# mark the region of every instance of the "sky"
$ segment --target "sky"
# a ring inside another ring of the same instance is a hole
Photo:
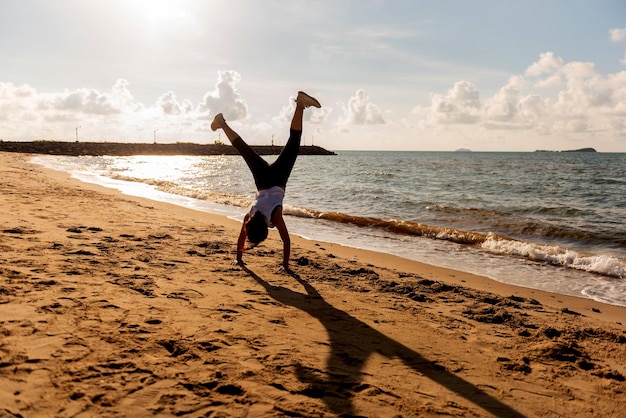
[[[622,0],[436,0],[176,0],[0,0],[0,139],[7,141],[41,140],[174,143],[179,142],[211,143],[227,139],[209,128],[214,115],[221,112],[232,127],[250,144],[284,144],[294,107],[293,99],[300,89],[319,99],[323,108],[305,110],[304,145],[317,145],[333,150],[393,150],[452,151],[462,148],[478,151],[509,151],[562,150],[592,147],[602,152],[626,152],[626,3]]]

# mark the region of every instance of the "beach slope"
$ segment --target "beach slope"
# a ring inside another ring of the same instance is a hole
[[[0,416],[47,416],[64,417],[119,416],[322,417],[345,416],[390,417],[466,416],[481,417],[622,417],[626,400],[626,309],[590,301],[505,285],[481,277],[370,252],[294,238],[292,254],[293,275],[280,271],[281,241],[272,233],[268,242],[245,254],[246,269],[232,265],[240,224],[227,218],[117,193],[29,163],[27,155],[0,152]]]

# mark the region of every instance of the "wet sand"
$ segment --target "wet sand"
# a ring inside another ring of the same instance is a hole
[[[266,243],[245,254],[246,269],[232,265],[240,223],[226,218],[119,193],[28,163],[28,155],[0,152],[0,411],[0,417],[22,416],[87,417],[98,416],[309,417],[358,416],[377,417],[482,416],[513,417],[623,417],[626,398],[626,308],[497,283],[486,278],[367,251],[293,238],[292,275],[280,271],[281,243],[275,231]]]

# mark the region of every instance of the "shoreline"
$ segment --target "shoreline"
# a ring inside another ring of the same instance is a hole
[[[59,416],[132,414],[173,416],[183,413],[265,416],[333,416],[366,412],[372,416],[439,416],[446,413],[480,416],[619,416],[625,398],[626,308],[497,282],[491,279],[371,251],[292,237],[292,266],[297,278],[278,272],[281,247],[275,230],[266,243],[244,255],[247,270],[231,265],[240,223],[222,216],[125,194],[118,191],[73,179],[67,174],[26,162],[27,155],[0,153],[4,204],[2,208],[0,281],[0,388],[0,409],[14,414],[50,413]]]
[[[313,251],[321,245],[341,254],[345,258],[368,260],[369,264],[385,268],[396,268],[401,271],[407,271],[416,273],[425,269],[431,270],[437,275],[448,278],[451,284],[458,285],[469,285],[481,291],[493,292],[503,296],[523,294],[530,294],[545,304],[555,300],[559,304],[573,306],[580,310],[593,314],[598,310],[608,312],[613,322],[626,321],[626,307],[602,302],[581,296],[560,294],[517,285],[500,281],[484,276],[451,268],[437,266],[391,254],[306,238],[296,235],[291,236],[293,242]],[[167,202],[125,194],[115,189],[93,183],[86,182],[73,178],[69,173],[48,168],[35,163],[26,162],[55,177],[66,177],[69,181],[74,182],[81,187],[103,192],[107,192],[127,198],[135,198],[143,201],[162,204],[176,211],[181,210],[190,211],[190,216],[202,214],[210,218],[211,222],[229,224],[234,228],[233,246],[242,223],[226,216],[207,212]],[[270,228],[270,236],[278,237],[276,230]]]
[[[497,282],[542,291],[594,300],[604,304],[626,307],[626,303],[622,297],[625,284],[618,282],[611,283],[613,276],[569,265],[554,265],[553,259],[545,263],[540,259],[532,258],[530,263],[526,257],[504,256],[500,254],[469,247],[462,252],[458,252],[453,241],[411,236],[414,241],[402,246],[389,245],[390,241],[381,235],[369,233],[366,238],[361,238],[356,230],[351,232],[336,228],[334,220],[329,224],[313,222],[310,218],[297,216],[290,217],[288,224],[292,235],[297,235],[313,241],[331,242],[357,249],[365,249],[376,252],[393,255],[431,265],[462,271],[489,278]],[[125,194],[166,202],[235,219],[241,219],[244,214],[230,206],[192,197],[180,192],[169,192],[151,184],[107,177],[72,174],[78,180],[118,190]],[[573,264],[578,261],[583,267],[593,262],[599,268],[607,269],[607,261],[593,261],[590,255],[567,261]],[[46,162],[46,157],[35,157],[30,160],[49,168],[66,172],[70,171]],[[292,215],[288,204],[285,214]],[[598,282],[597,274],[602,278],[603,282]],[[454,257],[448,257],[449,252],[454,252]],[[607,286],[605,295],[603,286]]]

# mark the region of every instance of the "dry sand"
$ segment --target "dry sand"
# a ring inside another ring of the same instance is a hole
[[[470,417],[623,417],[626,413],[626,309],[574,298],[500,284],[484,278],[375,253],[294,238],[292,257],[294,276],[280,272],[281,243],[275,232],[265,244],[245,254],[247,270],[232,265],[239,224],[226,218],[118,193],[27,163],[28,155],[0,153],[0,417],[186,416],[197,417],[395,417],[461,416]]]

